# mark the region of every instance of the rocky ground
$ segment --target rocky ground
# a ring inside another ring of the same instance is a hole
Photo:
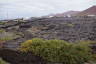
[[[14,47],[14,49],[18,48],[21,43],[29,39],[33,38],[37,38],[52,39],[59,39],[71,42],[74,42],[84,40],[96,40],[96,17],[56,17],[52,18],[40,18],[29,20],[24,21],[24,20],[17,21],[11,20],[7,22],[1,23],[0,24],[0,37],[1,39],[3,35],[3,39],[7,37],[7,40],[9,37],[9,40],[8,40],[2,44],[5,45],[2,47],[13,49]],[[2,31],[3,29],[3,33]]]

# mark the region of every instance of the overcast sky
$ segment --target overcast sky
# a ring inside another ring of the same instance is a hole
[[[94,5],[96,5],[96,0],[0,0],[0,19],[6,19],[8,14],[8,18],[12,18],[25,17],[29,17],[38,16],[36,17],[40,16],[54,13],[60,13],[65,12],[69,10],[73,10],[80,11],[84,10]]]

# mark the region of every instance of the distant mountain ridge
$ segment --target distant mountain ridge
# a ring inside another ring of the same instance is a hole
[[[79,11],[67,11],[67,12],[54,14],[50,14],[46,16],[42,16],[45,17],[62,17],[72,15],[72,16],[77,14],[81,12]]]
[[[96,5],[94,6],[93,6],[83,11],[69,11],[62,13],[52,14],[45,16],[42,17],[59,17],[72,16],[83,16],[87,15],[85,16],[91,15],[89,16],[94,15],[96,15]]]
[[[91,15],[96,15],[96,6],[93,6],[77,14],[78,16]]]
[[[77,14],[81,11],[69,11],[62,13],[54,15],[57,17],[62,17],[71,15],[72,16]]]

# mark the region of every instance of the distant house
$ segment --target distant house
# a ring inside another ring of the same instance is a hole
[[[23,20],[30,20],[32,18],[30,17],[27,17],[23,18]]]
[[[73,15],[67,15],[67,17],[71,17]]]
[[[88,16],[92,17],[96,16],[96,15],[88,15]]]
[[[51,18],[55,16],[50,16],[47,18]]]

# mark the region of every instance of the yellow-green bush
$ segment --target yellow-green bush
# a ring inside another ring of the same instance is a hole
[[[66,64],[82,64],[89,61],[90,59],[91,61],[91,51],[90,53],[91,50],[88,45],[86,45],[83,43],[69,43],[65,41],[61,40],[45,40],[37,38],[33,38],[35,39],[29,40],[21,44],[21,46],[20,50],[24,52],[31,52],[43,58],[48,62],[58,62]]]

